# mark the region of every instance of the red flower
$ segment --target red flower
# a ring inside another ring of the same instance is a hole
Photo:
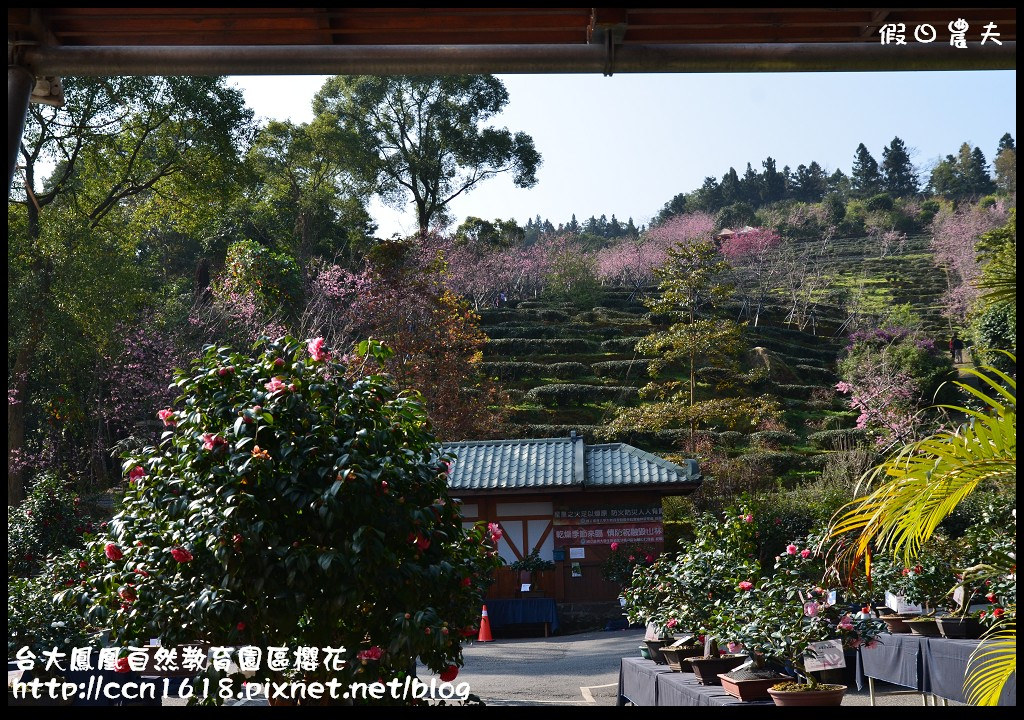
[[[645,561],[648,563],[653,563],[654,559],[653,555],[649,554],[648,553],[645,557]]]
[[[231,375],[235,370],[234,366],[226,366],[228,367],[219,368],[218,371],[219,376],[224,377]]]
[[[176,547],[170,551],[173,558],[180,563],[186,563],[193,560],[193,555],[184,548]]]
[[[666,624],[666,627],[670,629],[676,627],[678,623],[677,619],[673,618],[670,618]]]
[[[236,630],[240,632],[245,630],[246,626],[245,623],[240,621],[241,622],[238,622],[236,626]]]
[[[995,603],[996,602],[996,598],[995,594],[990,592],[986,595],[986,599],[991,603]]]
[[[448,668],[439,674],[440,679],[444,682],[451,682],[458,676],[459,668],[453,664],[448,666]]]
[[[81,569],[85,569],[89,566],[88,565],[87,561],[83,560],[78,563],[78,567]]]
[[[488,530],[490,534],[492,541],[496,543],[503,537],[503,531],[498,523],[490,522],[492,523],[488,523]]]
[[[104,551],[107,558],[112,561],[117,561],[123,558],[123,553],[119,547],[112,543],[107,543]]]
[[[631,555],[628,557],[628,561],[630,562],[634,562],[635,560],[635,556]]]
[[[902,571],[902,575],[905,576],[909,574],[910,573],[910,569],[908,568],[904,568]]]
[[[997,618],[1001,617],[1004,613],[1006,611],[1002,608],[996,608],[992,611],[992,615],[996,618]]]
[[[462,586],[467,587],[471,586],[472,582],[471,578],[467,577],[463,578],[461,582]]]
[[[324,348],[325,341],[323,337],[317,337],[317,338],[310,340],[307,345],[307,350],[314,361],[320,362],[321,361],[329,360],[331,356],[329,352],[324,351],[323,346]]]
[[[739,589],[742,591],[747,591],[753,588],[753,583],[749,581],[741,581],[739,584]]]
[[[430,547],[431,541],[423,536],[421,535],[417,535],[415,541],[417,548],[421,551],[426,551]]]
[[[201,438],[203,442],[203,448],[208,451],[216,451],[220,446],[227,445],[227,441],[218,435],[210,433],[204,433]]]
[[[120,673],[126,673],[130,671],[130,667],[127,657],[118,658],[115,664],[115,672]]]
[[[119,596],[127,603],[131,603],[137,600],[137,595],[133,589],[129,588],[125,588],[119,591]]]
[[[619,542],[612,542],[610,545],[610,549],[613,551],[617,551],[619,546]]]
[[[461,630],[460,632],[463,637],[471,637],[479,633],[476,628],[468,627]]]
[[[166,427],[175,427],[176,425],[175,414],[173,410],[169,409],[161,409],[157,414],[159,419],[162,420]]]
[[[135,466],[128,474],[128,478],[130,484],[134,485],[137,480],[147,475],[143,467],[139,466]]]
[[[139,575],[143,577],[149,577],[150,575],[148,572],[143,569],[139,568],[137,568],[134,572]]]

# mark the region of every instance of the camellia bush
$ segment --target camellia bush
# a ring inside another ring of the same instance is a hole
[[[319,648],[319,660],[286,677],[303,680],[386,681],[410,673],[417,657],[445,680],[453,679],[462,663],[461,639],[475,634],[484,593],[499,560],[485,526],[464,530],[458,505],[447,498],[447,460],[435,440],[417,394],[396,392],[388,377],[374,374],[347,380],[352,369],[335,361],[320,338],[304,343],[286,338],[256,344],[254,356],[211,345],[189,370],[175,374],[180,395],[174,406],[157,412],[166,428],[158,444],[123,458],[129,486],[121,510],[81,559],[87,574],[85,587],[65,591],[63,600],[76,599],[96,626],[109,628],[112,643],[127,647],[157,636],[163,646],[199,642],[228,646],[281,646]],[[388,349],[365,341],[357,348],[366,365],[375,366],[387,359]],[[255,679],[283,679],[263,664]],[[344,648],[324,663],[326,648]]]

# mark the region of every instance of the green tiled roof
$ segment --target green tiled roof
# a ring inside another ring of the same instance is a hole
[[[615,443],[586,446],[581,437],[563,438],[452,442],[443,444],[444,451],[457,456],[449,471],[449,488],[454,491],[473,491],[527,489],[574,489],[595,488],[640,489],[648,487],[669,487],[695,489],[702,483],[697,462],[689,459],[683,467],[626,444]]]

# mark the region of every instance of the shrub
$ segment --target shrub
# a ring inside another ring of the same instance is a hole
[[[871,197],[866,201],[865,206],[867,210],[872,212],[883,211],[891,211],[895,205],[892,197],[886,193],[881,193]]]
[[[801,400],[808,400],[814,391],[821,387],[817,385],[780,384],[775,386],[775,392],[783,397]]]
[[[507,338],[490,340],[485,346],[484,353],[490,356],[499,355],[510,356],[565,353],[577,353],[596,352],[599,346],[596,341],[578,338],[564,339]]]
[[[781,431],[760,431],[749,434],[751,447],[768,450],[776,450],[783,447],[796,445],[799,441],[798,437],[793,433]]]
[[[322,347],[285,338],[260,343],[252,356],[210,346],[188,371],[175,374],[181,395],[158,445],[124,456],[123,471],[135,478],[108,533],[89,546],[87,585],[62,595],[89,610],[91,620],[109,626],[114,644],[135,644],[159,636],[165,645],[196,641],[225,645],[344,647],[345,670],[337,674],[321,667],[301,674],[303,680],[387,678],[403,676],[417,657],[436,673],[461,663],[461,630],[473,627],[497,557],[482,525],[464,530],[458,504],[447,501],[447,465],[417,394],[399,392],[381,375],[347,379],[347,367],[324,356]],[[383,364],[390,352],[364,340],[357,351]],[[356,653],[376,647],[377,656],[365,670]]]
[[[621,380],[630,379],[634,380],[647,378],[647,369],[650,361],[645,359],[638,359],[634,360],[625,360],[605,361],[591,364],[591,368],[595,376],[613,378]]]
[[[8,656],[13,659],[20,648],[27,647],[41,659],[43,652],[52,652],[55,647],[69,653],[68,648],[87,647],[90,643],[87,623],[77,610],[55,600],[55,592],[66,588],[68,583],[79,585],[81,573],[79,554],[72,551],[58,557],[52,557],[44,573],[31,578],[9,578],[8,591]]]
[[[560,438],[569,437],[573,430],[588,443],[598,442],[595,431],[601,426],[590,425],[546,424],[524,424],[514,427],[517,436],[531,438]]]
[[[71,490],[69,484],[50,472],[39,476],[31,488],[26,499],[20,506],[8,506],[8,575],[24,576],[34,573],[42,567],[47,555],[69,548],[81,546],[83,535],[91,529],[91,524],[84,518],[80,508],[80,500]]]
[[[481,369],[484,374],[490,377],[496,377],[501,381],[517,380],[542,376],[545,366],[539,363],[516,361],[490,361],[481,363]]]
[[[638,392],[636,388],[621,386],[599,386],[566,383],[537,386],[526,393],[528,398],[549,406],[571,405],[598,402],[613,402],[625,404],[635,402],[638,398]]]
[[[720,433],[719,438],[722,445],[731,448],[736,448],[746,445],[749,435],[736,431],[725,431]]]
[[[803,364],[798,364],[794,367],[805,382],[814,382],[824,384],[832,384],[836,378],[835,373],[830,370],[814,366]]]
[[[780,477],[791,471],[799,469],[803,466],[803,456],[797,453],[762,450],[755,450],[739,456],[735,459],[737,463],[741,464],[766,477]]]
[[[637,344],[643,337],[621,337],[606,340],[600,343],[600,349],[605,352],[634,352]]]
[[[571,380],[586,376],[590,374],[590,368],[585,364],[578,362],[557,362],[539,366],[543,369],[542,376],[549,376],[561,379]]]
[[[859,428],[848,428],[846,429],[837,429],[825,430],[813,433],[807,436],[807,440],[815,447],[825,450],[838,450],[867,441],[867,430]]]

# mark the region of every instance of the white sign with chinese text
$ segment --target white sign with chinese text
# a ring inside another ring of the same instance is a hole
[[[811,643],[809,648],[813,653],[808,652],[804,657],[804,666],[807,671],[816,671],[842,668],[846,666],[842,643],[841,639],[836,639],[822,642]]]

